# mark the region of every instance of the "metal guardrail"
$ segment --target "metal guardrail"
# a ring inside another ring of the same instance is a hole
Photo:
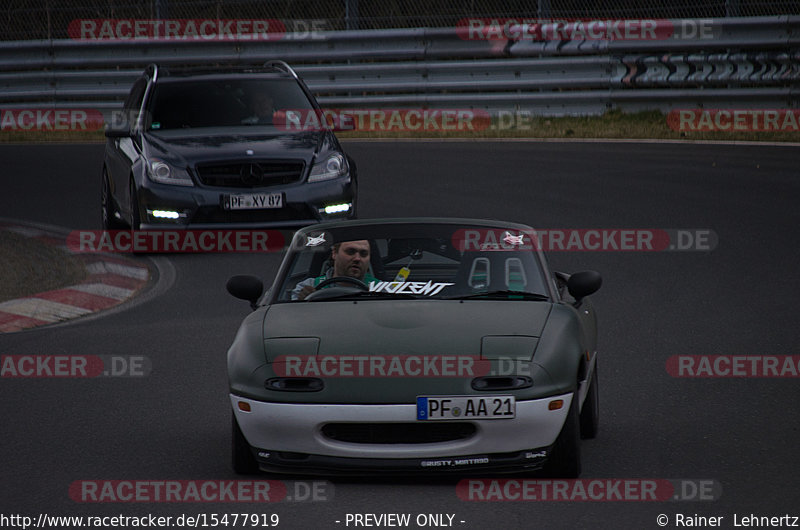
[[[538,115],[597,114],[616,107],[627,111],[688,107],[794,108],[800,92],[800,16],[697,20],[709,30],[706,38],[649,40],[468,40],[453,28],[329,32],[317,34],[315,39],[208,41],[23,41],[0,43],[0,108],[97,108],[106,114],[116,108],[146,64],[154,62],[168,66],[261,64],[268,58],[280,58],[292,64],[324,106],[373,108],[419,106],[500,110],[526,110]]]

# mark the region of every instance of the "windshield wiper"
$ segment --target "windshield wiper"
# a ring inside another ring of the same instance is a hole
[[[457,296],[445,298],[449,300],[465,300],[472,299],[509,297],[525,299],[526,300],[545,301],[549,301],[551,297],[542,294],[523,291],[507,290],[495,290],[493,291],[489,291]]]
[[[414,299],[420,298],[421,296],[410,293],[392,293],[384,291],[357,291],[359,292],[349,293],[342,296],[350,296],[362,298],[391,298]]]
[[[396,293],[369,291],[364,291],[361,290],[357,291],[342,293],[333,293],[329,295],[318,295],[309,300],[311,302],[315,301],[338,300],[357,298],[372,298],[376,299],[380,298],[403,299],[417,299],[421,296],[408,293]],[[324,289],[319,292],[324,292]]]

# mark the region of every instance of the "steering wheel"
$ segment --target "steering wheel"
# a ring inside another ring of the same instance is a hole
[[[334,283],[349,283],[365,291],[369,289],[366,283],[359,279],[353,277],[345,276],[338,276],[326,279],[315,286],[315,289],[319,289],[327,286]]]

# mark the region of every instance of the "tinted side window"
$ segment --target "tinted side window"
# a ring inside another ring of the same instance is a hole
[[[136,112],[141,108],[141,106],[147,84],[146,79],[140,77],[134,84],[124,104],[124,110]]]
[[[122,119],[122,123],[129,129],[133,129],[139,118],[139,114],[147,86],[147,78],[139,78],[133,85],[123,106]]]

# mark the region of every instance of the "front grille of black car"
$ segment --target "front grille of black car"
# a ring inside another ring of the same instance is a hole
[[[200,207],[190,221],[195,224],[241,223],[276,222],[316,219],[309,207],[303,204],[289,204],[281,208],[269,209],[237,210],[224,210],[220,206],[206,207]]]
[[[250,188],[260,188],[284,185],[297,182],[302,178],[305,165],[302,160],[261,160],[259,161],[231,162],[220,164],[197,164],[196,170],[199,181],[204,185],[215,187]]]
[[[418,444],[444,442],[465,439],[471,437],[476,431],[475,425],[468,423],[450,422],[446,423],[329,423],[323,426],[322,433],[327,438],[343,442],[369,444]]]

